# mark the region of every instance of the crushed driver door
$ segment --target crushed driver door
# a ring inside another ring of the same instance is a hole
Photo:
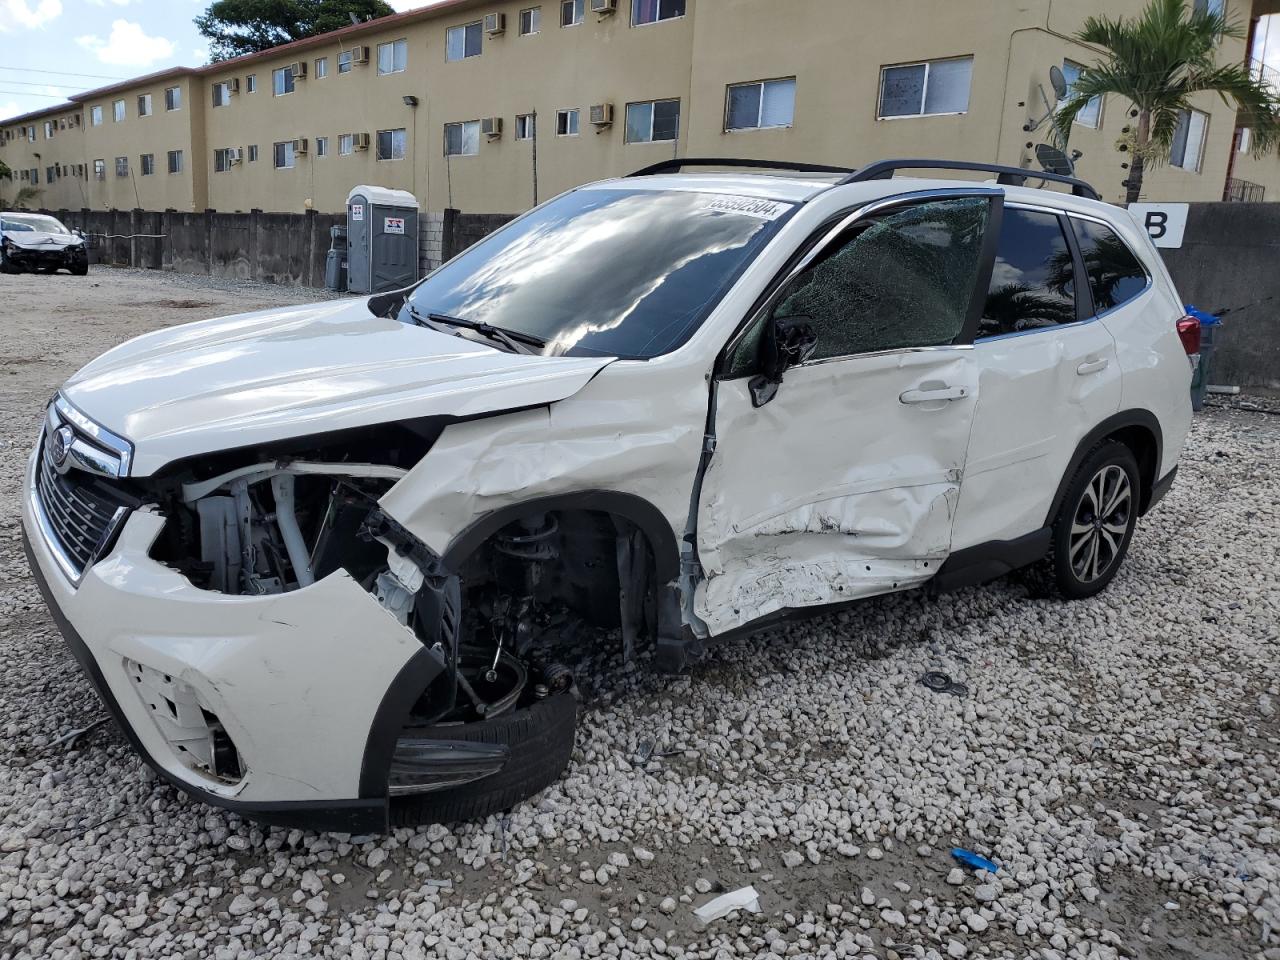
[[[697,545],[704,578],[696,590],[695,611],[713,636],[783,610],[828,604],[910,587],[932,577],[949,551],[979,381],[971,343],[989,281],[1003,197],[998,188],[918,192],[869,205],[829,224],[725,352],[714,402],[715,451],[703,478],[697,521]],[[767,324],[783,319],[808,323],[817,339],[812,357],[786,371],[776,391],[760,390],[759,348]]]

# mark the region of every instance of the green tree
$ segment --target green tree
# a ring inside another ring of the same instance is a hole
[[[351,25],[352,13],[361,21],[392,15],[395,11],[383,0],[214,0],[194,22],[201,34],[210,41],[210,58],[216,61],[256,52]]]
[[[1263,155],[1280,144],[1280,96],[1253,76],[1244,64],[1217,65],[1215,58],[1219,41],[1225,37],[1241,38],[1244,34],[1238,25],[1207,9],[1197,12],[1187,0],[1152,0],[1138,18],[1089,17],[1075,39],[1106,51],[1102,58],[1084,70],[1072,87],[1070,96],[1055,114],[1055,125],[1061,144],[1066,145],[1074,119],[1094,97],[1111,94],[1129,101],[1137,112],[1136,127],[1128,139],[1132,157],[1125,198],[1130,203],[1138,201],[1147,165],[1167,162],[1182,112],[1190,108],[1193,95],[1204,92],[1215,93],[1238,110],[1237,124],[1251,128],[1254,155]]]

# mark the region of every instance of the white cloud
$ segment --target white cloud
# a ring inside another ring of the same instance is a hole
[[[0,122],[7,119],[20,115],[26,111],[18,105],[16,101],[10,101],[0,104]]]
[[[111,32],[107,40],[92,35],[78,36],[76,43],[95,54],[102,63],[127,67],[144,68],[159,60],[171,57],[174,51],[174,44],[166,38],[148,36],[140,25],[121,19],[113,21]]]
[[[63,10],[61,0],[0,0],[0,32],[5,32],[20,28],[40,28],[60,16]]]
[[[100,7],[104,7],[109,4],[121,7],[127,6],[134,0],[87,0],[92,5]]]
[[[206,64],[209,59],[209,51],[207,46],[193,48],[192,55],[194,64],[198,66]]]

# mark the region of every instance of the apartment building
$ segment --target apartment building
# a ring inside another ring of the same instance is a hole
[[[448,0],[439,4],[197,69],[179,68],[78,95],[72,103],[0,123],[0,158],[42,190],[42,206],[199,210],[338,211],[353,184],[371,183],[412,191],[426,208],[515,213],[572,186],[682,155],[802,160],[854,166],[884,156],[941,156],[1035,167],[1033,149],[1049,137],[1044,116],[1054,104],[1048,70],[1058,66],[1069,81],[1096,53],[1070,39],[1090,14],[1138,14],[1144,0],[993,0],[946,5],[927,0],[789,0]],[[1280,159],[1252,160],[1232,109],[1207,94],[1184,116],[1172,162],[1149,171],[1143,195],[1152,200],[1219,200],[1229,180],[1247,179],[1268,199],[1280,199]],[[1109,199],[1122,198],[1126,155],[1115,148],[1132,120],[1126,103],[1108,97],[1080,115],[1070,145],[1083,153],[1076,168]],[[1188,0],[1222,7],[1240,22],[1280,14],[1278,0]],[[1246,41],[1222,42],[1221,62],[1246,62]]]

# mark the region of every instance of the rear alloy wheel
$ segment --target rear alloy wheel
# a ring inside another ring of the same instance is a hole
[[[1080,466],[1067,491],[1053,526],[1053,543],[1048,560],[1056,593],[1067,599],[1085,598],[1101,592],[1115,576],[1129,547],[1139,510],[1139,479],[1136,460],[1128,447],[1116,441],[1107,441],[1095,448]]]

